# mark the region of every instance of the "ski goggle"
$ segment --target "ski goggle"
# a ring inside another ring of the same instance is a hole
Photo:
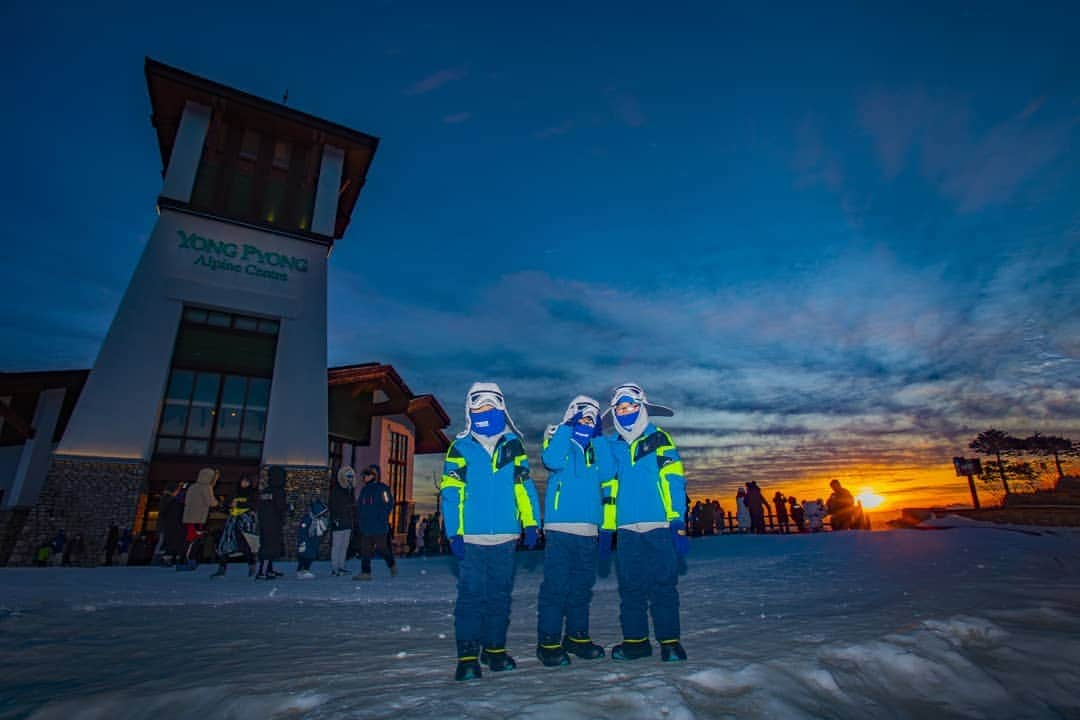
[[[613,408],[622,403],[629,403],[637,405],[641,405],[646,403],[646,397],[642,388],[636,385],[630,384],[617,387],[613,393],[610,405]]]
[[[491,390],[479,390],[469,394],[467,398],[467,406],[471,412],[487,405],[490,405],[498,409],[505,410],[505,401],[503,395],[499,392]]]
[[[577,414],[581,415],[582,420],[588,420],[591,424],[595,424],[599,416],[599,406],[595,404],[586,402],[583,402],[572,405],[572,412],[568,413],[572,416]]]

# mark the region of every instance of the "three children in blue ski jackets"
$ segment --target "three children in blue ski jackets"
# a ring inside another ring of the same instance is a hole
[[[546,666],[569,665],[570,653],[586,660],[605,656],[605,651],[589,635],[589,610],[598,557],[610,554],[615,532],[618,536],[617,568],[623,641],[611,649],[614,660],[630,660],[652,655],[648,623],[649,613],[665,662],[687,659],[680,640],[677,556],[689,551],[682,514],[686,504],[684,470],[671,436],[650,422],[649,415],[672,415],[670,409],[648,403],[641,387],[630,384],[617,387],[607,410],[601,415],[598,401],[578,395],[567,408],[561,424],[547,429],[541,457],[549,473],[545,503],[545,576],[539,594],[537,658]],[[441,488],[442,506],[451,550],[460,562],[455,622],[458,656],[457,681],[481,677],[481,664],[496,672],[515,669],[516,664],[506,651],[516,541],[523,529],[526,548],[536,547],[540,511],[522,438],[509,416],[501,389],[494,383],[474,383],[466,398],[466,428],[451,445],[446,457]],[[614,436],[601,434],[603,423],[615,428]]]

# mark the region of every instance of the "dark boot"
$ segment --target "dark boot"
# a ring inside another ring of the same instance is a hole
[[[485,665],[493,672],[499,672],[513,670],[516,668],[516,663],[512,657],[506,652],[505,648],[489,649],[485,648],[481,654],[480,658],[480,662]]]
[[[254,577],[256,573],[256,565],[253,563],[248,563],[248,577]]]
[[[465,681],[475,679],[482,677],[482,673],[478,658],[477,647],[473,645],[466,645],[459,654],[455,677],[455,681]]]
[[[640,640],[625,640],[621,643],[617,644],[612,650],[611,655],[613,660],[633,660],[651,656],[652,652],[652,647],[647,637]]]
[[[595,659],[604,657],[605,651],[603,647],[594,643],[588,635],[584,633],[574,633],[566,635],[563,639],[562,645],[566,652],[573,654],[583,659]]]
[[[687,653],[677,638],[676,640],[662,642],[661,646],[662,658],[663,662],[678,662],[687,660]]]
[[[219,577],[223,577],[226,575],[227,565],[224,563],[220,563],[218,567],[217,571],[209,576],[211,579]]]
[[[544,666],[551,667],[565,666],[572,664],[562,643],[558,642],[558,636],[545,636],[540,638],[537,648],[537,657]]]

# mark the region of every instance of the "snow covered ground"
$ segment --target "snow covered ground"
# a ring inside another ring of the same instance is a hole
[[[317,581],[253,582],[239,565],[223,580],[209,581],[210,566],[191,574],[156,568],[0,569],[0,717],[81,718],[502,718],[554,720],[564,718],[900,718],[1080,718],[1080,530],[1027,531],[967,526],[936,530],[695,539],[681,589],[686,664],[661,665],[657,656],[631,663],[573,661],[571,668],[543,669],[533,655],[537,590],[542,573],[541,554],[520,553],[509,644],[519,670],[467,683],[453,682],[453,562],[449,558],[403,559],[400,575],[392,580],[378,563],[371,583],[326,577],[326,564],[316,564]],[[593,608],[593,638],[608,646],[619,639],[617,589],[613,570],[598,581]]]

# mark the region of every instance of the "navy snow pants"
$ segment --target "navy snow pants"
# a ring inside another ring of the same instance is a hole
[[[458,592],[455,608],[455,633],[459,658],[476,655],[481,647],[491,649],[505,649],[511,606],[511,596],[514,579],[516,540],[496,545],[482,545],[465,542],[465,555],[459,565]]]
[[[648,612],[651,612],[656,640],[661,641],[680,639],[679,598],[677,589],[678,571],[677,558],[671,532],[668,528],[660,528],[643,533],[619,529],[616,560],[620,599],[620,621],[624,640],[640,640],[649,638]]]
[[[564,620],[566,634],[579,637],[589,637],[589,608],[597,570],[597,540],[595,536],[584,536],[552,530],[545,534],[544,577],[539,590],[538,607],[538,636],[541,642],[561,642]]]

